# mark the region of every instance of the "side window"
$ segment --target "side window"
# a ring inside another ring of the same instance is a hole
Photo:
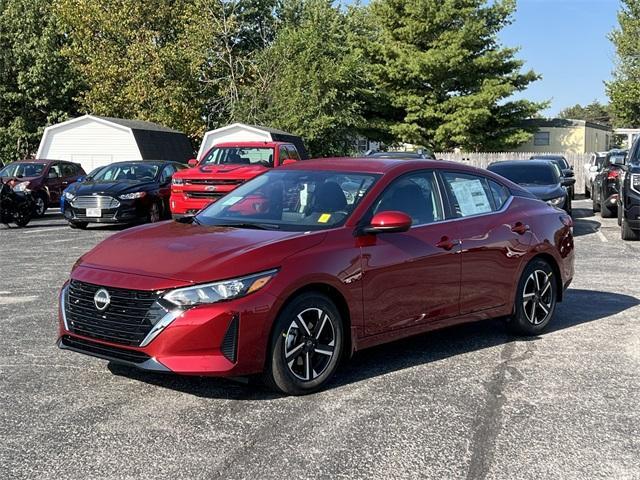
[[[70,164],[61,164],[62,176],[65,177],[72,177],[76,175],[76,169],[74,165]]]
[[[288,153],[288,158],[293,159],[299,161],[300,159],[300,157],[296,148],[292,145],[288,145],[287,147]]]
[[[510,196],[510,193],[508,189],[502,185],[492,180],[488,180],[489,185],[491,192],[493,196],[494,204],[496,210],[500,210],[504,205]]]
[[[58,178],[62,176],[60,167],[59,163],[51,166],[49,172],[48,177],[51,178]]]
[[[164,167],[164,168],[161,175],[160,182],[162,184],[167,183],[175,172],[175,168],[171,165],[168,165]]]
[[[494,208],[491,201],[492,195],[486,178],[474,175],[454,172],[444,172],[442,175],[446,189],[447,189],[453,212],[456,217],[467,217],[492,212]]]
[[[285,147],[284,145],[279,147],[279,165],[282,165],[284,161],[285,160],[289,158],[288,153],[286,146]]]
[[[411,217],[414,226],[427,224],[445,219],[436,180],[433,172],[417,172],[401,177],[390,184],[374,205],[373,214],[384,211],[402,211]]]

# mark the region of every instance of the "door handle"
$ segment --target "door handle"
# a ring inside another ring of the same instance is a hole
[[[455,247],[456,246],[461,244],[462,242],[459,240],[452,240],[445,236],[443,236],[440,241],[436,243],[436,247],[441,248],[447,251],[449,251]]]
[[[530,229],[529,225],[524,224],[521,222],[516,222],[516,224],[511,227],[511,231],[513,232],[521,235],[529,231]]]

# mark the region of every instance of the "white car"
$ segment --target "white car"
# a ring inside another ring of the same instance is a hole
[[[588,198],[591,196],[593,189],[593,183],[597,174],[600,170],[606,158],[607,152],[596,152],[591,154],[589,161],[584,164],[583,167],[584,169],[583,174],[585,189],[585,197]]]

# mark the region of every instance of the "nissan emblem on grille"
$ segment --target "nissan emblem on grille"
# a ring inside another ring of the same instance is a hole
[[[94,299],[94,303],[96,307],[99,311],[104,311],[109,305],[111,300],[110,295],[106,289],[102,288],[95,292]]]

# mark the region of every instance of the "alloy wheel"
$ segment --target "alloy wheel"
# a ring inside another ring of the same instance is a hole
[[[522,297],[524,314],[529,322],[534,325],[538,325],[544,322],[551,315],[553,303],[553,290],[551,282],[551,274],[541,270],[536,270],[530,274],[525,283]]]
[[[314,308],[303,309],[291,322],[285,334],[284,352],[285,360],[290,372],[298,379],[304,381],[311,381],[320,376],[327,368],[336,353],[335,349],[336,335],[334,325],[329,313],[320,308]]]
[[[160,211],[157,203],[153,203],[150,209],[149,215],[149,219],[152,224],[153,223],[160,221]]]
[[[43,216],[45,211],[45,202],[43,198],[39,196],[35,198],[35,211],[37,216]]]

